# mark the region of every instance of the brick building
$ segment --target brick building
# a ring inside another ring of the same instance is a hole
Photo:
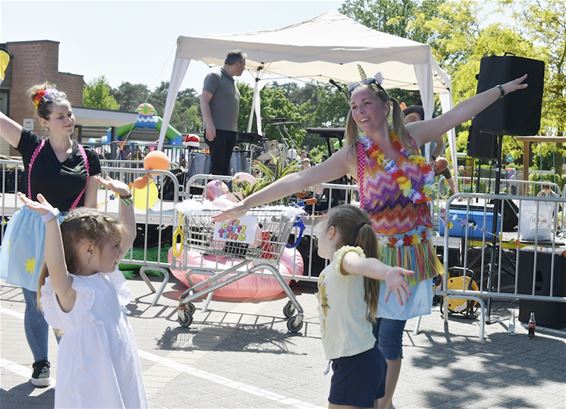
[[[27,125],[32,119],[35,130],[39,132],[38,121],[34,118],[32,102],[25,92],[32,86],[48,80],[66,93],[71,105],[76,106],[82,105],[84,82],[83,75],[59,72],[59,42],[47,40],[35,41],[7,42],[0,45],[0,47],[7,49],[12,55],[4,80],[0,86],[0,110],[17,122],[24,125],[24,118]],[[18,155],[17,151],[9,146],[4,140],[0,138],[0,155]]]

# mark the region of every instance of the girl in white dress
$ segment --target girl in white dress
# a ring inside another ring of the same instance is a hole
[[[117,267],[125,252],[131,247],[136,233],[131,195],[126,184],[118,181],[97,177],[97,181],[120,196],[120,221],[94,210],[85,208],[73,210],[66,216],[60,226],[57,220],[59,211],[51,206],[40,193],[37,202],[20,195],[20,199],[32,210],[41,214],[46,227],[45,248],[45,266],[40,279],[40,303],[48,323],[53,327],[65,331],[58,349],[57,382],[55,394],[55,408],[147,408],[147,403],[135,338],[124,313],[129,296],[125,281]]]

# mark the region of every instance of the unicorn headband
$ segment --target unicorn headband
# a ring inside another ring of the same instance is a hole
[[[358,86],[362,85],[366,85],[371,87],[377,90],[376,88],[380,89],[387,95],[381,84],[382,84],[384,79],[381,72],[376,73],[373,77],[368,77],[363,69],[359,63],[358,65],[358,70],[362,79],[358,82],[350,83],[347,88],[350,95]]]
[[[66,94],[53,88],[42,89],[38,90],[33,98],[33,103],[36,109],[37,109],[42,102],[52,102],[58,98],[65,98]]]

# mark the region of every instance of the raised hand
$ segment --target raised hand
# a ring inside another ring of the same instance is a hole
[[[48,202],[42,194],[37,195],[38,202],[28,198],[27,196],[20,192],[18,192],[18,198],[27,206],[32,210],[42,215],[44,215],[51,212],[51,214],[54,210],[53,206]]]
[[[113,179],[109,177],[103,178],[100,176],[94,176],[99,185],[103,186],[117,194],[124,197],[130,195],[131,193],[128,185],[118,180]]]
[[[513,92],[517,90],[524,89],[528,87],[528,84],[522,82],[527,78],[527,74],[526,74],[522,76],[506,83],[502,85],[505,95],[506,95]]]
[[[387,286],[387,290],[385,298],[386,303],[389,299],[390,295],[393,291],[400,305],[403,305],[405,301],[411,296],[409,286],[404,277],[409,275],[413,275],[415,272],[399,267],[392,267],[386,274],[385,281]]]

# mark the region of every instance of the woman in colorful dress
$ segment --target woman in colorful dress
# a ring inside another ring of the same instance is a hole
[[[376,339],[386,359],[388,367],[384,397],[379,400],[379,409],[393,408],[392,400],[401,367],[403,330],[407,319],[430,313],[432,304],[432,277],[442,272],[442,265],[435,254],[430,238],[432,227],[430,204],[434,172],[431,167],[420,154],[419,147],[438,138],[452,128],[470,119],[507,94],[528,87],[524,82],[526,75],[483,92],[462,102],[446,113],[431,120],[419,121],[404,125],[403,114],[397,101],[381,87],[382,77],[379,73],[374,77],[350,85],[350,110],[347,121],[344,147],[321,164],[287,176],[248,197],[217,216],[215,220],[219,221],[237,218],[253,207],[274,201],[317,184],[328,182],[349,174],[356,179],[360,194],[360,206],[369,213],[372,227],[378,238],[378,252],[380,260],[389,265],[402,267],[416,273],[410,279],[411,296],[403,306],[392,296],[386,303],[384,294],[380,294],[377,314],[379,318],[374,328]]]

